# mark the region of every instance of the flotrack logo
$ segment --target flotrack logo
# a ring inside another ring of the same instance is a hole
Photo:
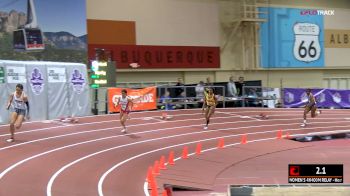
[[[302,10],[300,11],[300,15],[323,15],[321,16],[327,15],[331,16],[335,15],[335,10],[326,10],[314,9],[312,10]]]

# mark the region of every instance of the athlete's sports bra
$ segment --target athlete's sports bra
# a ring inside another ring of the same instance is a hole
[[[17,95],[16,97],[16,92],[14,92],[13,97],[13,107],[17,109],[19,109],[26,110],[27,108],[25,103],[24,100],[23,101],[25,95],[23,91],[18,99]]]

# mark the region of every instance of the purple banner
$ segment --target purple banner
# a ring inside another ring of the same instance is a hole
[[[318,107],[322,107],[331,108],[329,107],[338,108],[350,108],[350,90],[346,90],[326,89],[313,89],[312,92],[316,99],[317,105]],[[306,94],[305,89],[297,88],[284,88],[284,106],[289,108],[294,107],[302,107],[306,105],[308,99]]]

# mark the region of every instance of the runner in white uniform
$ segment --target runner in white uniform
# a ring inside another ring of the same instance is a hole
[[[121,108],[120,113],[120,121],[123,127],[122,131],[120,132],[125,133],[126,133],[126,128],[125,123],[128,118],[129,112],[130,114],[131,108],[133,103],[131,98],[127,96],[127,92],[124,88],[122,91],[122,97],[119,98],[117,104],[115,106],[116,108],[119,104]]]
[[[29,106],[28,99],[24,92],[23,91],[23,85],[21,84],[17,84],[16,87],[16,91],[12,94],[11,94],[8,102],[7,109],[8,110],[10,109],[11,105],[13,110],[11,114],[10,121],[10,129],[11,137],[6,141],[10,142],[14,142],[14,135],[15,129],[19,129],[21,126],[25,116],[29,119]]]

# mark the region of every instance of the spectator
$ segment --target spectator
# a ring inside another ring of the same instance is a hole
[[[161,106],[161,109],[170,110],[175,109],[175,105],[174,107],[171,103],[170,105],[171,100],[170,93],[167,89],[164,94],[160,97],[160,103],[164,104],[165,105]]]
[[[206,80],[206,84],[204,85],[209,86],[213,86],[213,82],[212,84],[210,77],[207,77]]]
[[[183,102],[188,102],[187,98],[186,100],[185,92],[182,92],[179,96],[175,97],[178,99],[175,101],[180,103],[176,104],[176,108],[182,109],[185,108],[184,104],[179,104]]]
[[[199,84],[197,84],[196,88],[195,86],[196,97],[198,100],[202,100],[204,96],[204,82],[202,81],[200,81]]]
[[[229,82],[227,84],[227,97],[233,97],[237,96],[237,89],[232,75],[229,79]]]
[[[178,88],[175,88],[175,97],[179,97],[180,96],[183,91],[184,93],[184,89],[180,87],[176,87]],[[178,78],[178,82],[177,82],[176,86],[184,86],[182,78]]]
[[[236,85],[237,91],[238,89],[238,96],[242,96],[243,95],[243,91],[245,84],[244,77],[240,76],[239,79],[238,83]]]

